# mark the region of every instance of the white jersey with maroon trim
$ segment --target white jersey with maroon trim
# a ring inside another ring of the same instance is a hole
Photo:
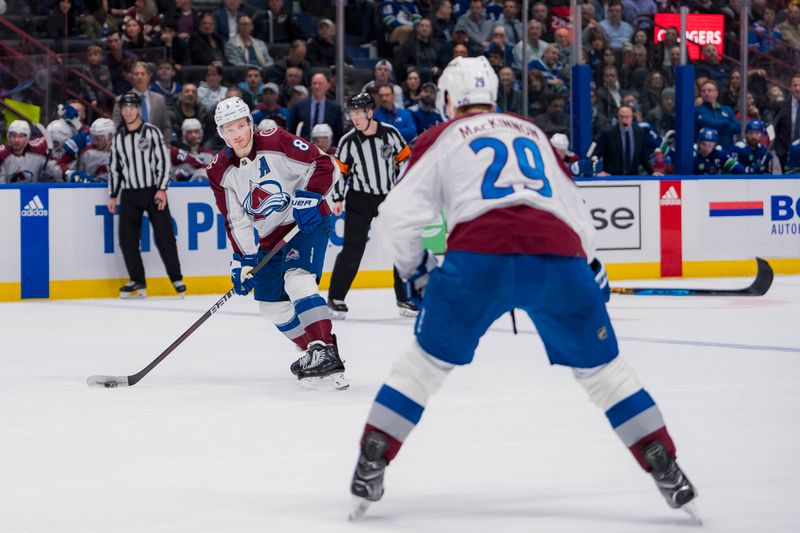
[[[213,155],[209,153],[195,152],[173,146],[169,147],[173,173],[173,180],[178,181],[203,181],[208,179],[206,169],[213,159]]]
[[[271,130],[255,132],[252,150],[246,158],[238,158],[229,147],[218,153],[207,168],[208,177],[220,212],[224,216],[229,237],[235,252],[242,254],[255,254],[259,247],[270,249],[294,226],[291,201],[296,190],[307,190],[326,196],[341,174],[334,158],[298,137],[279,128]],[[253,228],[258,232],[259,244],[254,243]],[[323,203],[323,209],[328,210],[327,203]]]
[[[110,158],[111,154],[110,150],[100,150],[93,144],[91,143],[79,151],[78,162],[78,169],[87,173],[93,176],[95,180],[104,181],[108,181],[109,177],[109,172]]]
[[[46,143],[45,139],[40,137],[29,141],[21,155],[14,154],[9,145],[0,145],[0,184],[15,181],[63,181],[63,174],[55,160],[48,156]]]
[[[505,113],[479,113],[465,115],[430,129],[418,138],[408,164],[395,186],[380,207],[376,228],[387,236],[383,239],[392,251],[392,258],[401,276],[407,279],[422,261],[421,228],[434,220],[442,209],[448,226],[447,249],[493,254],[545,254],[591,258],[594,254],[594,231],[589,212],[575,183],[543,132],[525,118]]]

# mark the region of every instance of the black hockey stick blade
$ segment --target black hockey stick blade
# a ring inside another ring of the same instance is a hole
[[[740,289],[702,289],[680,288],[633,288],[611,287],[611,292],[617,294],[652,296],[762,296],[767,293],[774,279],[774,273],[768,262],[761,258],[756,258],[757,264],[757,273],[755,279],[748,287]]]
[[[135,385],[183,342],[207,320],[223,306],[234,294],[234,289],[232,288],[224,295],[200,317],[178,338],[147,366],[137,373],[129,376],[116,376],[94,375],[87,378],[87,386],[110,388],[127,387]],[[296,225],[286,234],[264,258],[250,271],[251,275],[255,275],[300,231]]]

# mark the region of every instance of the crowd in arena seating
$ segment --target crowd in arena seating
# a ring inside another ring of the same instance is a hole
[[[222,0],[41,0],[37,2],[6,0],[7,14],[47,20],[34,34],[43,39],[83,42],[82,77],[71,76],[72,102],[84,118],[72,134],[83,135],[84,148],[92,120],[106,116],[119,123],[114,98],[132,89],[143,97],[143,116],[158,126],[182,158],[208,159],[206,155],[222,148],[213,120],[214,108],[222,98],[238,94],[251,106],[256,126],[285,128],[310,140],[315,125],[326,124],[333,147],[347,128],[335,91],[335,36],[333,3],[325,0]],[[395,125],[409,143],[442,119],[435,110],[437,76],[453,57],[485,55],[499,75],[498,109],[527,115],[560,145],[570,133],[571,33],[568,0],[531,1],[530,22],[523,28],[518,0],[353,0],[347,6],[346,96],[365,90],[375,95],[377,119]],[[768,174],[800,171],[800,75],[795,76],[800,59],[800,0],[753,0],[749,15],[747,116],[740,116],[741,71],[738,62],[739,2],[690,0],[683,2],[693,13],[720,14],[724,19],[723,56],[716,45],[700,43],[700,59],[694,62],[696,76],[695,113],[695,172]],[[564,156],[579,163],[575,171],[583,175],[671,173],[675,122],[675,78],[680,56],[677,28],[655,28],[654,14],[677,11],[679,3],[671,0],[590,0],[581,3],[583,59],[593,72],[591,125],[596,147],[592,158],[566,151]],[[200,170],[190,165],[175,179],[203,179]],[[523,103],[521,87],[522,70],[528,70],[528,101]],[[527,68],[522,69],[522,31],[528,35]],[[654,44],[653,32],[663,32],[663,40]]]

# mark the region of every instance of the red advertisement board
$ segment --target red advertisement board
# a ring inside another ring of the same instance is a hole
[[[700,47],[709,44],[714,44],[718,51],[719,55],[723,55],[724,15],[687,14],[686,32],[688,57],[692,60],[700,59]],[[657,43],[663,40],[665,31],[668,27],[674,27],[680,31],[680,14],[657,13],[655,17],[655,23],[654,42]]]

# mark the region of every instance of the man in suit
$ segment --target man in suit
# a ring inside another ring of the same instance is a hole
[[[151,74],[145,62],[135,62],[132,67],[130,73],[130,81],[133,86],[132,91],[139,95],[141,101],[140,108],[140,116],[144,122],[151,123],[161,131],[164,138],[168,140],[172,138],[172,131],[170,117],[165,98],[161,95],[148,89],[151,82]],[[122,122],[118,97],[112,112],[112,120],[118,128]]]
[[[622,93],[619,86],[617,67],[611,66],[606,66],[603,71],[603,86],[596,90],[596,97],[595,108],[606,117],[610,119],[616,115],[618,108],[622,102]]]
[[[215,34],[224,44],[237,35],[238,24],[239,18],[246,14],[241,10],[241,0],[223,0],[223,6],[216,9],[213,13],[216,23],[215,30]]]
[[[311,96],[298,102],[291,107],[288,127],[288,131],[295,133],[299,122],[303,123],[300,136],[310,141],[310,133],[313,126],[324,123],[329,125],[333,131],[333,144],[337,143],[343,132],[342,108],[334,101],[326,98],[326,94],[330,87],[330,83],[326,75],[322,73],[316,73],[311,80]]]
[[[774,121],[775,133],[774,147],[775,151],[782,163],[786,163],[788,148],[795,140],[800,139],[800,73],[793,75],[791,82],[791,96],[777,113]]]
[[[633,109],[627,105],[621,105],[617,111],[617,124],[606,130],[598,138],[595,154],[603,160],[603,171],[597,176],[622,175],[638,175],[640,167],[644,168],[648,174],[662,175],[658,172],[654,172],[649,162],[649,154],[645,148],[645,133],[634,124],[634,116]]]

